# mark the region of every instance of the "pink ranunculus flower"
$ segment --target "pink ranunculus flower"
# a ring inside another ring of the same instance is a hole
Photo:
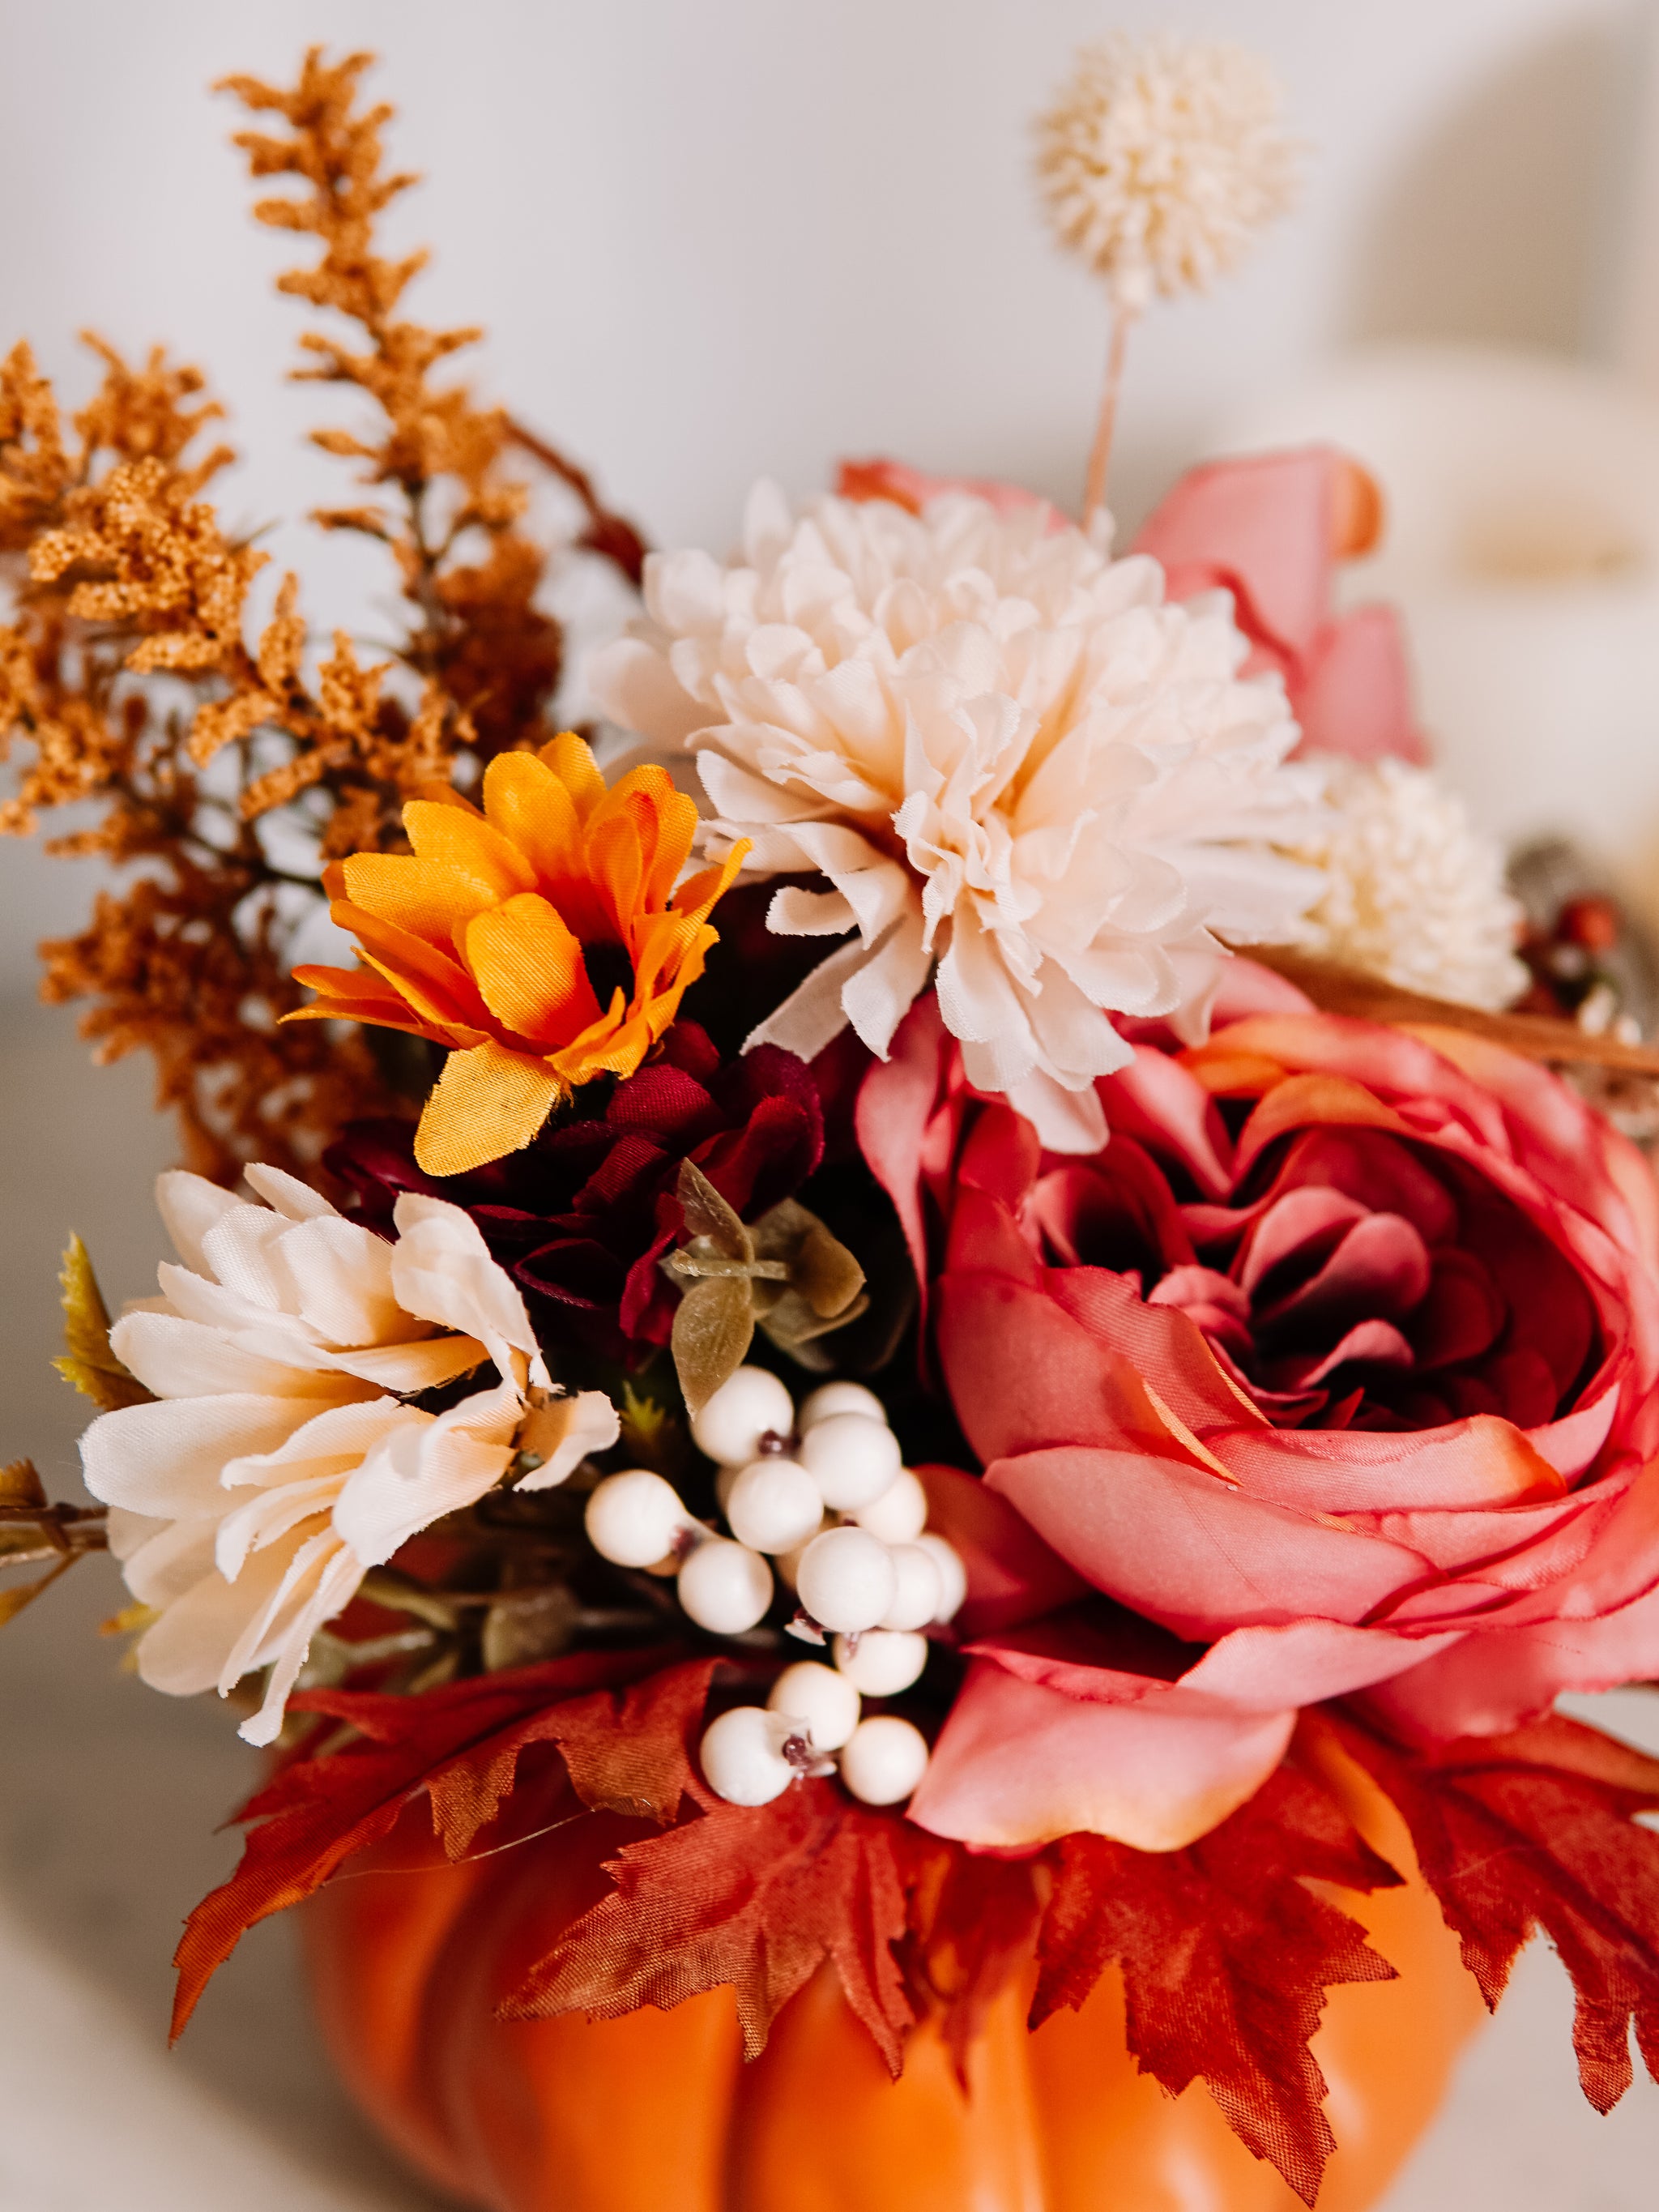
[[[1012,1109],[969,1094],[923,1008],[860,1102],[866,1152],[912,1225],[944,1253],[931,1293],[937,1367],[992,1494],[1043,1542],[969,1629],[971,1669],[911,1810],[923,1826],[987,1847],[1017,1848],[1082,1826],[1150,1849],[1183,1844],[1248,1797],[1284,1753],[1299,1707],[1363,1692],[1395,1730],[1437,1739],[1505,1729],[1555,1698],[1659,1672],[1659,1197],[1643,1158],[1545,1071],[1461,1031],[1406,1031],[1306,1012],[1264,1012],[1227,1023],[1196,1051],[1141,1042],[1132,1067],[1101,1085],[1112,1139],[1090,1159],[1048,1157]]]
[[[1182,477],[1142,526],[1130,550],[1155,558],[1164,571],[1170,599],[1184,601],[1219,588],[1231,594],[1237,623],[1252,646],[1245,673],[1279,672],[1307,748],[1370,762],[1390,756],[1419,765],[1429,757],[1413,706],[1410,671],[1396,614],[1377,602],[1339,612],[1334,597],[1340,563],[1370,551],[1382,528],[1382,499],[1374,481],[1356,461],[1334,448],[1317,446],[1207,462]],[[1019,486],[928,475],[900,461],[843,462],[836,489],[848,499],[886,499],[919,514],[929,500],[948,491],[969,491],[1007,513],[1042,501]]]

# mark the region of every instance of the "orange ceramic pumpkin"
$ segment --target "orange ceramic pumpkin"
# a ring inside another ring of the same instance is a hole
[[[970,2095],[963,2095],[937,2033],[921,2027],[895,2084],[826,1970],[783,2010],[764,2055],[745,2067],[730,1990],[594,2024],[577,2015],[503,2023],[494,2008],[574,1916],[595,1900],[594,1822],[617,1844],[640,1832],[640,1823],[588,1814],[580,1853],[561,1831],[453,1866],[434,1847],[423,1805],[416,1805],[390,1838],[307,1906],[308,1946],[320,2019],[342,2074],[369,2116],[409,2161],[463,2201],[499,2212],[1291,2212],[1300,2200],[1240,2145],[1200,2084],[1173,2100],[1139,2070],[1126,2049],[1121,1984],[1109,1976],[1084,2008],[1026,2031],[1024,1990],[1011,1987],[997,2002],[969,2059]],[[1380,2195],[1438,2105],[1455,2054],[1482,2009],[1392,1809],[1356,1770],[1332,1754],[1328,1775],[1370,1840],[1413,1877],[1403,1889],[1341,1900],[1401,1972],[1397,1982],[1334,1989],[1314,2048],[1332,2090],[1328,2108],[1340,2144],[1320,2196],[1320,2212],[1357,2212]]]

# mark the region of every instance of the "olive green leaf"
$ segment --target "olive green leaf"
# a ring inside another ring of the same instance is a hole
[[[683,1163],[677,1192],[692,1240],[663,1261],[665,1272],[684,1288],[670,1342],[683,1393],[693,1415],[744,1359],[757,1325],[773,1343],[802,1364],[821,1369],[829,1363],[811,1348],[817,1338],[858,1318],[866,1309],[863,1269],[854,1256],[811,1211],[791,1199],[780,1202],[750,1228],[694,1164]]]
[[[65,1327],[65,1352],[52,1364],[76,1389],[106,1412],[151,1401],[152,1395],[114,1355],[109,1345],[111,1320],[83,1242],[74,1234],[63,1256],[60,1279]]]
[[[750,1285],[743,1276],[720,1275],[690,1281],[675,1313],[670,1346],[686,1405],[693,1417],[743,1362],[752,1340],[755,1319]]]

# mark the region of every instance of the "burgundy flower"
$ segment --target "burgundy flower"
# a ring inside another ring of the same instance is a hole
[[[370,1122],[351,1128],[328,1153],[327,1166],[357,1193],[363,1218],[387,1223],[399,1192],[431,1192],[463,1206],[477,1223],[493,1254],[531,1297],[539,1330],[553,1343],[569,1337],[604,1357],[636,1356],[641,1347],[667,1343],[678,1296],[657,1263],[682,1237],[683,1222],[675,1189],[682,1161],[692,1159],[741,1217],[752,1220],[797,1190],[818,1164],[823,1151],[823,1114],[813,1073],[793,1054],[767,1046],[726,1064],[698,1025],[682,1020],[667,1034],[660,1057],[616,1087],[602,1113],[554,1123],[528,1148],[462,1177],[430,1179],[414,1164],[412,1128],[401,1123]]]

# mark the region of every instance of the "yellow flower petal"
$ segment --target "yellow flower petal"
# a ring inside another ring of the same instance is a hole
[[[500,755],[489,764],[483,781],[485,817],[528,860],[544,885],[581,870],[582,830],[575,803],[563,781],[544,759],[533,754],[517,752]]]
[[[495,910],[477,915],[466,926],[465,960],[487,1006],[498,1021],[533,1043],[555,1045],[597,1018],[599,1010],[584,965],[582,946],[556,908],[543,896],[529,892],[514,896]]]
[[[536,888],[535,872],[527,859],[475,809],[412,799],[403,808],[403,824],[417,859],[444,864],[477,885],[483,894],[479,904],[491,903]]]
[[[506,1048],[491,1041],[467,1051],[452,1053],[423,1110],[414,1145],[416,1162],[426,1173],[441,1177],[467,1172],[522,1148],[532,1140],[568,1087],[544,1061]]]
[[[574,732],[562,732],[541,749],[538,757],[554,770],[568,789],[579,817],[584,821],[606,795],[606,786],[590,747]]]
[[[366,853],[348,858],[341,871],[346,897],[356,907],[434,945],[447,948],[456,927],[496,902],[495,894],[476,877],[435,860]]]

